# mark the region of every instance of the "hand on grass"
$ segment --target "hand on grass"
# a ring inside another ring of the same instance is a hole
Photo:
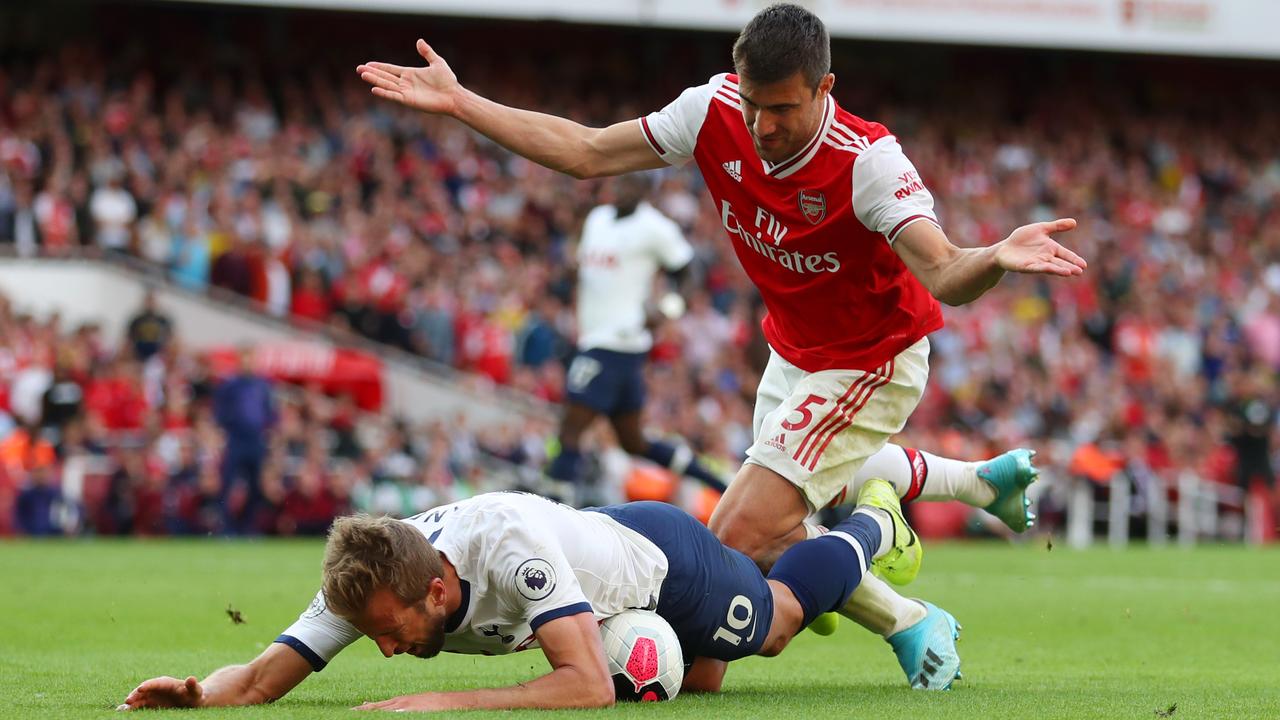
[[[143,682],[129,694],[117,710],[132,710],[148,708],[189,708],[199,706],[203,695],[203,687],[193,675],[183,680],[166,676],[151,679]]]

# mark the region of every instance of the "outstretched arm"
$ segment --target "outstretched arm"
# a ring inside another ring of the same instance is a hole
[[[615,693],[608,669],[598,624],[592,612],[584,612],[549,621],[536,631],[535,636],[553,670],[548,674],[513,687],[402,696],[378,703],[369,703],[356,708],[362,710],[419,711],[534,708],[541,709],[606,707],[614,704]]]
[[[446,62],[423,39],[416,42],[417,51],[428,63],[426,67],[406,67],[380,62],[369,62],[356,67],[360,77],[371,85],[372,94],[429,113],[453,117],[511,151],[548,168],[582,179],[665,167],[664,163],[644,139],[639,123],[632,121],[618,123],[605,128],[590,128],[564,118],[508,107],[487,99],[464,88]]]
[[[938,227],[928,222],[915,222],[901,232],[894,243],[894,249],[916,278],[939,300],[950,305],[962,305],[974,301],[997,284],[1006,272],[1041,274],[1069,277],[1081,275],[1088,266],[1085,260],[1053,239],[1052,234],[1070,231],[1078,225],[1074,219],[1061,219],[1018,227],[1002,242],[982,248],[957,248]]]
[[[118,710],[134,710],[147,708],[204,707],[248,705],[273,702],[289,692],[312,672],[310,664],[296,651],[283,644],[274,643],[247,665],[228,666],[211,674],[202,683],[192,676],[182,680],[171,677],[159,677],[145,681],[132,691]]]

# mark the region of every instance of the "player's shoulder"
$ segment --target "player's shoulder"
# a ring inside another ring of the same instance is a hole
[[[519,517],[527,521],[532,520],[562,511],[566,506],[535,494],[516,491],[498,491],[478,495],[465,502],[469,504],[473,512],[486,516]]]
[[[595,224],[612,220],[616,213],[615,209],[612,205],[604,204],[596,207],[589,211],[584,221],[584,225],[589,224]]]
[[[886,126],[880,123],[860,117],[844,109],[837,102],[833,117],[824,139],[827,144],[855,155],[860,155],[875,146],[894,141],[894,136]]]
[[[740,106],[737,76],[730,73],[719,73],[711,76],[704,84],[689,89],[698,94],[699,98],[704,98],[709,103],[719,102],[736,108]]]

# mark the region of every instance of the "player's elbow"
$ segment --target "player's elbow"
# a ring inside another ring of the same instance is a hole
[[[611,175],[608,166],[609,156],[602,146],[603,140],[603,129],[591,128],[580,139],[571,161],[562,168],[563,172],[579,180],[594,179]]]
[[[566,174],[578,180],[596,179],[608,175],[603,170],[602,163],[590,156],[589,152],[581,154],[573,163],[569,164],[560,170]]]

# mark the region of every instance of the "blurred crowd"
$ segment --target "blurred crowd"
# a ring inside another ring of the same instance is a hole
[[[520,437],[510,431],[472,433],[462,422],[410,426],[406,421],[360,411],[350,396],[328,397],[315,387],[287,386],[258,374],[251,349],[242,349],[236,369],[218,376],[206,355],[183,348],[168,317],[149,300],[133,319],[124,338],[106,338],[95,324],[66,329],[58,314],[40,319],[14,311],[9,299],[0,297],[0,534],[50,535],[89,532],[101,534],[323,534],[335,516],[357,510],[406,515],[486,489],[496,470],[525,453],[544,453],[542,446],[519,447]],[[534,425],[528,435],[544,438],[548,427]]]
[[[946,310],[947,327],[934,335],[930,388],[900,440],[941,454],[976,459],[1016,445],[1034,446],[1057,475],[1126,472],[1137,482],[1167,482],[1184,470],[1227,484],[1273,483],[1280,337],[1280,96],[1261,90],[1280,81],[1276,65],[998,51],[939,50],[835,43],[836,96],[846,109],[890,126],[934,193],[943,226],[957,245],[988,245],[1024,223],[1070,215],[1081,225],[1063,240],[1091,262],[1082,280],[1008,279],[973,306]],[[265,313],[398,347],[553,402],[562,397],[564,366],[574,341],[572,257],[577,226],[591,206],[608,198],[608,183],[575,182],[514,157],[451,121],[425,117],[372,98],[354,73],[354,63],[372,58],[412,63],[412,36],[397,32],[392,46],[348,39],[330,53],[342,66],[276,57],[233,32],[223,43],[244,43],[233,58],[211,43],[109,53],[104,46],[73,42],[0,62],[0,239],[20,254],[123,253],[145,259],[187,289],[223,288],[252,300]],[[214,469],[236,464],[235,431],[217,417],[216,389],[194,357],[173,344],[151,351],[131,339],[112,357],[92,331],[6,314],[3,347],[10,360],[12,439],[53,427],[55,440],[29,457],[59,457],[114,430],[137,431],[137,441],[117,443],[119,487],[143,488],[131,508],[92,527],[134,532],[311,529],[328,510],[375,503],[368,478],[380,471],[421,478],[404,486],[443,496],[474,479],[478,438],[451,428],[413,428],[375,417],[377,442],[356,442],[348,405],[303,389],[287,399],[270,391],[270,442],[245,452],[261,466],[261,493],[236,493]],[[732,473],[750,443],[752,395],[767,352],[758,329],[763,309],[739,268],[694,168],[656,172],[653,203],[683,227],[697,254],[682,287],[689,312],[658,330],[645,423],[652,433],[685,436],[707,460]],[[438,46],[465,84],[500,101],[602,125],[651,111],[729,64],[725,38],[556,28],[568,37],[544,64],[513,65],[502,58],[544,55],[551,39],[512,26],[460,24]],[[22,374],[36,366],[58,381],[76,377],[85,398],[74,421],[14,407]],[[534,425],[490,439],[487,454],[536,470],[545,459],[550,426]],[[227,506],[253,506],[254,519],[208,513],[215,488]],[[605,473],[618,458],[603,429],[592,441]],[[93,388],[103,384],[131,400],[93,409]],[[500,37],[501,58],[477,50],[475,39]],[[52,483],[38,468],[26,468],[31,488]],[[185,488],[146,500],[151,483]],[[974,75],[985,78],[981,104],[971,98]]]

